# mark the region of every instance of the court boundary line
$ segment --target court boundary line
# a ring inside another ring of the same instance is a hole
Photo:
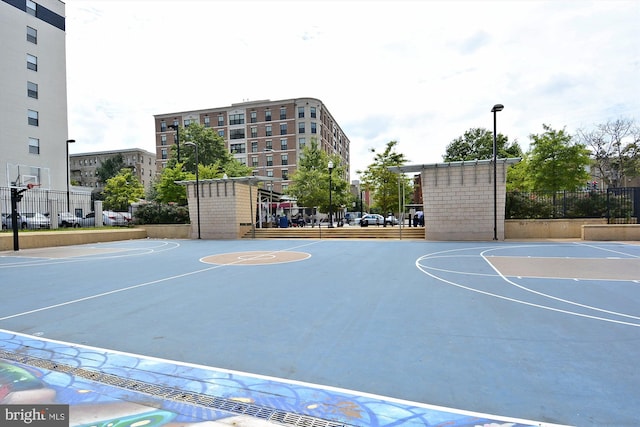
[[[289,384],[363,397],[431,410],[456,414],[473,417],[494,419],[498,421],[535,425],[539,427],[571,427],[564,424],[557,424],[478,412],[430,404],[348,389],[332,386],[259,374],[245,372],[241,371],[167,359],[151,356],[146,356],[134,353],[108,349],[82,344],[73,343],[11,331],[0,328],[0,333],[19,336],[29,339],[39,340],[71,348],[80,348],[90,351],[109,353],[135,358],[142,360],[147,360],[190,368],[221,372],[227,374],[243,376],[279,383]]]
[[[476,247],[470,247],[440,251],[425,255],[418,258],[415,263],[416,267],[425,274],[439,281],[470,291],[500,299],[533,307],[555,312],[596,320],[640,328],[640,323],[633,323],[586,314],[543,305],[505,296],[503,295],[477,289],[439,277],[429,272],[429,267],[420,265],[420,261],[428,258],[432,255],[448,253],[467,250],[479,250],[476,256],[480,256],[484,259],[481,254],[489,250],[504,249],[508,247],[503,247]],[[521,245],[513,247],[517,248],[540,247],[532,245]],[[617,314],[619,317],[626,317],[620,314]],[[490,267],[496,270],[489,262]],[[547,246],[559,246],[557,245],[544,245]],[[499,277],[505,278],[499,274]]]

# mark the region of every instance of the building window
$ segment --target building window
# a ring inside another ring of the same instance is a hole
[[[210,122],[210,118],[209,116],[205,116],[204,119],[204,125],[207,129],[208,128],[211,126]]]
[[[224,117],[223,115],[219,115],[218,118],[218,126],[224,126]]]
[[[298,139],[299,144],[299,148],[302,149],[305,147],[306,143],[306,138],[304,137],[302,137]]]
[[[280,110],[280,120],[285,120],[286,118],[286,107],[281,107]]]
[[[230,148],[232,153],[234,154],[238,154],[245,153],[246,151],[246,144],[244,143],[238,143],[234,144],[230,144]]]
[[[273,177],[273,170],[267,170],[267,177]]]
[[[303,134],[305,133],[305,122],[299,122],[298,125],[298,133]]]
[[[252,162],[252,167],[258,167],[259,165],[258,161],[258,157],[257,156],[253,156],[251,160]]]
[[[37,30],[33,28],[27,26],[27,33],[26,37],[27,41],[33,43],[33,44],[37,44]]]
[[[252,123],[256,123],[257,121],[257,113],[256,111],[252,111],[251,113],[250,111],[250,122]]]
[[[166,160],[168,157],[167,152],[168,154],[168,150],[166,148],[162,148],[161,151],[161,158],[162,160]]]
[[[231,114],[229,117],[229,125],[235,125],[244,124],[244,114],[242,113],[238,113],[240,114]]]
[[[271,111],[267,110],[266,112],[265,110],[265,121],[271,121]]]
[[[160,125],[160,131],[162,132],[166,132],[167,128],[166,122],[162,121]]]
[[[282,172],[282,179],[286,180],[289,179],[288,176],[288,169],[282,169],[281,174]]]
[[[253,138],[257,138],[258,136],[258,132],[257,127],[251,127],[250,133],[251,131],[251,137]]]
[[[285,194],[287,193],[289,186],[288,184],[283,183],[281,186],[282,193]]]
[[[288,165],[288,154],[282,154],[281,157],[281,165]]]
[[[39,115],[37,111],[32,110],[28,110],[28,124],[32,126],[39,126]]]
[[[310,117],[312,118],[316,118],[316,107],[310,107]]]
[[[162,146],[166,146],[167,144],[167,136],[165,135],[161,135],[161,144]]]
[[[273,156],[271,155],[267,155],[266,158],[266,166],[271,167],[269,166],[273,166]]]
[[[36,99],[38,99],[38,84],[32,82],[28,82],[28,92],[27,90],[28,97]]]
[[[37,57],[33,55],[27,54],[27,68],[34,71],[37,71]]]
[[[272,140],[266,140],[266,150],[271,150],[273,149],[272,144]]]
[[[245,129],[231,129],[230,132],[230,138],[231,140],[240,139],[244,139],[245,135]]]
[[[35,138],[29,138],[29,153],[32,154],[40,154],[40,152],[39,139]]]
[[[252,141],[251,144],[251,152],[253,153],[257,153],[258,151],[258,141]]]
[[[218,131],[218,135],[223,138],[225,137],[225,133],[224,129],[219,129]]]
[[[284,138],[280,140],[281,146],[281,150],[287,150],[288,145],[287,140],[288,139]]]
[[[34,16],[38,15],[37,14],[37,6],[35,2],[31,0],[26,0],[26,12],[31,15]]]
[[[317,127],[315,122],[311,122],[311,132],[312,134],[316,134],[317,132]]]
[[[286,135],[287,133],[287,124],[285,123],[281,123],[280,126],[280,135]]]
[[[305,111],[304,107],[298,107],[298,118],[304,118],[305,116]]]
[[[265,130],[265,136],[272,136],[272,125],[266,125]]]

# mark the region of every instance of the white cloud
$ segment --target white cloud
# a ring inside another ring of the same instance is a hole
[[[222,106],[248,99],[279,99],[308,96],[322,99],[351,140],[352,171],[366,167],[373,160],[368,148],[381,148],[390,140],[399,140],[399,149],[414,163],[440,162],[448,143],[472,127],[493,128],[491,107],[498,102],[506,106],[499,115],[498,130],[527,148],[529,134],[542,132],[542,123],[572,131],[619,117],[640,119],[640,39],[635,28],[640,20],[640,5],[635,1],[538,1],[516,2],[494,1],[289,1],[273,2],[232,1],[67,0],[67,45],[70,136],[76,139],[75,152],[137,146],[154,152],[153,114]]]

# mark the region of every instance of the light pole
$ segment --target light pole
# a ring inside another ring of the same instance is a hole
[[[198,168],[199,164],[198,151],[198,147],[196,143],[190,142],[185,142],[185,146],[191,146],[195,148],[196,164],[196,195],[197,217],[197,221],[198,239],[201,239],[200,212],[199,188],[199,173]]]
[[[77,142],[73,139],[69,139],[67,140],[66,141],[66,188],[67,192],[66,196],[67,200],[67,212],[70,212],[70,179],[69,156],[69,143],[73,143]]]
[[[497,104],[493,106],[491,111],[493,114],[493,176],[493,180],[494,212],[494,235],[493,240],[498,240],[497,231],[497,143],[496,122],[497,112],[502,111],[504,107],[502,104]]]
[[[332,215],[332,172],[334,165],[331,159],[328,163],[329,177],[329,221],[328,228],[333,228]]]
[[[173,125],[169,125],[168,127],[176,131],[176,138],[175,143],[177,146],[177,162],[180,163],[180,148],[179,129],[179,125],[175,124],[171,124]]]

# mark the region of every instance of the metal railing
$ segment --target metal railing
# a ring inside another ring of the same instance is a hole
[[[603,190],[568,191],[552,192],[507,192],[506,196],[505,219],[547,219],[570,218],[606,218],[609,223],[638,223],[640,212],[640,187],[627,187],[623,188],[611,188]]]

